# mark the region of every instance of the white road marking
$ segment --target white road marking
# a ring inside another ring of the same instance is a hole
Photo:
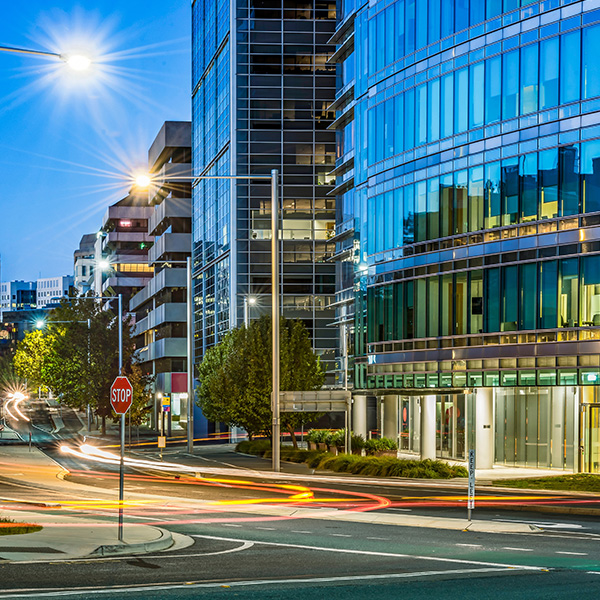
[[[532,552],[533,550],[534,549],[525,548],[507,547],[503,547],[502,549],[513,551]]]
[[[563,551],[556,551],[557,554],[567,555],[580,556],[588,556],[588,554],[586,553],[575,552]]]
[[[129,593],[152,592],[168,590],[184,589],[221,588],[225,587],[232,588],[237,587],[264,586],[297,584],[331,583],[372,580],[401,579],[480,573],[505,572],[507,568],[482,568],[478,569],[463,569],[432,571],[423,571],[408,573],[399,573],[309,578],[300,578],[235,581],[226,581],[206,583],[194,582],[162,584],[138,586],[121,586],[94,588],[89,587],[75,588],[64,588],[59,590],[44,592],[37,590],[31,590],[31,593],[25,593],[21,590],[7,593],[0,593],[0,598],[46,598],[84,595],[88,597],[92,595],[111,594],[118,592],[124,594]]]
[[[292,530],[291,533],[307,534],[311,534],[312,533],[311,531],[297,530]]]
[[[541,528],[548,529],[587,529],[587,528],[579,524],[543,522],[536,520],[537,521],[531,520],[507,519],[493,519],[494,521],[503,522],[509,522],[529,524],[535,525]]]
[[[331,536],[339,537],[343,537],[348,538],[352,537],[351,535],[347,534],[340,534],[332,533]]]
[[[388,510],[400,511],[405,512],[412,512],[412,509],[400,508],[388,508]]]
[[[227,523],[223,523],[220,525],[227,527],[234,527],[238,528],[242,527],[242,526],[238,524]]]
[[[483,547],[482,545],[478,544],[457,543],[456,543],[455,545],[458,546],[466,547],[479,548]]]
[[[354,554],[369,556],[379,556],[418,559],[428,561],[476,565],[490,567],[498,567],[537,571],[544,571],[549,570],[545,567],[539,566],[497,563],[493,562],[450,558],[408,554],[338,548],[324,547],[296,544],[251,540],[254,544],[281,547],[302,549],[328,552]],[[191,537],[235,542],[249,541],[232,538],[228,538],[217,536],[211,536],[199,534],[191,534]]]
[[[390,538],[376,537],[367,537],[366,539],[374,540],[389,541],[390,541]]]
[[[277,528],[267,527],[256,527],[256,529],[261,530],[275,531],[276,529]]]

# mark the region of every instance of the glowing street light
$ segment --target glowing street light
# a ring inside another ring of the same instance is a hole
[[[88,69],[92,65],[92,60],[87,56],[80,54],[67,55],[63,54],[29,49],[16,47],[4,46],[0,46],[0,51],[23,54],[29,54],[38,56],[49,57],[63,61],[72,69],[76,71],[83,71]]]
[[[135,184],[138,188],[142,189],[146,189],[150,186],[151,182],[152,181],[150,176],[146,174],[140,174],[135,177]]]

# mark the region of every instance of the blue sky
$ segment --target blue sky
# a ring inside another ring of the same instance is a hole
[[[78,2],[51,0],[30,0],[26,2],[3,3],[0,45],[24,47],[62,53],[88,51],[96,60],[90,73],[82,76],[70,71],[62,62],[0,51],[0,247],[2,280],[22,279],[29,280],[72,273],[73,252],[83,234],[98,231],[105,208],[125,195],[129,186],[124,175],[147,164],[147,149],[165,120],[190,120],[191,0],[105,0]]]

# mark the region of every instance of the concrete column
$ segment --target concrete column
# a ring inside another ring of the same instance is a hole
[[[429,395],[421,398],[421,459],[436,459],[436,395]]]
[[[492,469],[494,460],[494,440],[493,417],[493,388],[477,388],[475,397],[476,407],[476,421],[475,426],[476,448],[476,469]]]
[[[398,436],[398,396],[394,395],[383,397],[383,414],[384,414],[382,430],[383,432],[383,436],[396,440]]]
[[[364,439],[367,439],[367,396],[363,395],[353,395],[352,414],[352,431],[358,435],[362,435]]]

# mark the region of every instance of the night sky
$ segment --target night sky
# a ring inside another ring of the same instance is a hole
[[[0,150],[1,280],[26,279],[72,274],[73,254],[83,234],[98,231],[106,208],[126,194],[130,186],[127,175],[146,166],[148,148],[165,120],[190,120],[191,0],[130,0],[119,2],[101,0],[81,2],[42,0],[31,0],[27,2],[2,2],[3,33],[0,44],[65,54],[86,52],[95,60],[90,70],[84,74],[74,72],[58,59],[0,52]]]

